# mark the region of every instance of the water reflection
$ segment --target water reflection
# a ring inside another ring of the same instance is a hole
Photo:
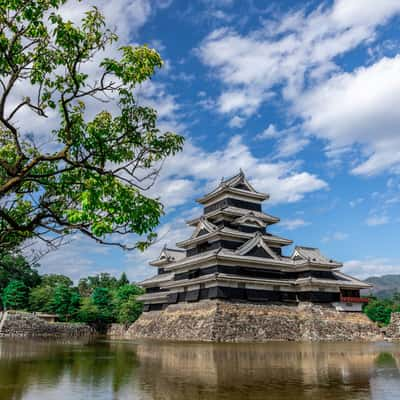
[[[227,399],[231,400],[248,399],[297,399],[366,399],[383,400],[400,398],[400,344],[388,344],[329,343],[321,344],[302,343],[230,344],[185,344],[150,342],[115,342],[103,341],[81,342],[37,342],[25,340],[12,341],[3,339],[0,343],[0,400],[37,399],[43,400],[52,399],[62,400],[73,399],[135,399],[146,400]]]

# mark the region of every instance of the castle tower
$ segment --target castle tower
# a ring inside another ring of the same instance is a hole
[[[144,302],[144,311],[162,310],[172,304],[198,302],[207,299],[222,299],[247,303],[266,304],[296,304],[307,302],[331,305],[341,311],[361,311],[362,303],[367,300],[360,297],[360,289],[369,288],[368,284],[340,272],[342,264],[321,254],[317,248],[303,247],[295,247],[291,256],[284,255],[283,247],[292,244],[291,240],[270,233],[271,226],[279,222],[278,218],[263,212],[262,205],[270,196],[256,191],[241,171],[237,175],[222,181],[217,188],[196,201],[204,206],[203,215],[186,222],[194,228],[191,237],[177,244],[178,249],[171,249],[164,247],[158,259],[151,262],[151,266],[157,268],[157,274],[141,283],[147,292],[139,298]]]

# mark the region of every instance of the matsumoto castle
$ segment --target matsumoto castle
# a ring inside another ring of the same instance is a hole
[[[144,302],[144,311],[163,310],[171,304],[186,302],[200,302],[205,299],[220,299],[259,304],[269,303],[282,304],[306,302],[330,304],[340,311],[361,311],[362,303],[368,300],[360,297],[360,289],[370,288],[368,284],[340,272],[341,263],[323,255],[317,248],[296,246],[291,256],[283,255],[283,247],[292,244],[291,240],[270,233],[270,226],[279,222],[278,218],[262,211],[262,202],[270,196],[256,191],[241,170],[238,175],[222,181],[216,189],[197,200],[204,208],[203,215],[186,222],[195,229],[189,239],[177,243],[178,249],[163,248],[158,259],[151,262],[151,266],[157,268],[157,275],[140,283],[147,291],[139,299]]]

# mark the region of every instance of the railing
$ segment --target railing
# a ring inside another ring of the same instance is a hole
[[[368,303],[369,299],[364,297],[357,297],[341,296],[340,299],[341,302],[352,303]]]

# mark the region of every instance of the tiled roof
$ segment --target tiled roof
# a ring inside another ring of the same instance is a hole
[[[322,254],[318,248],[304,247],[300,246],[296,246],[294,252],[292,256],[293,260],[299,257],[312,263],[325,264],[339,264],[338,262],[328,258]]]
[[[174,273],[163,273],[165,274],[160,274],[156,275],[144,280],[145,281],[140,282],[140,285],[146,286],[147,285],[152,284],[165,282],[170,280],[173,279]]]
[[[227,190],[235,193],[250,196],[262,200],[269,198],[269,195],[264,193],[258,192],[254,189],[247,179],[242,170],[238,174],[226,180],[222,179],[219,185],[213,190],[207,194],[196,200],[201,203],[208,201],[213,198],[217,195]],[[243,186],[246,188],[238,187],[239,185]]]

